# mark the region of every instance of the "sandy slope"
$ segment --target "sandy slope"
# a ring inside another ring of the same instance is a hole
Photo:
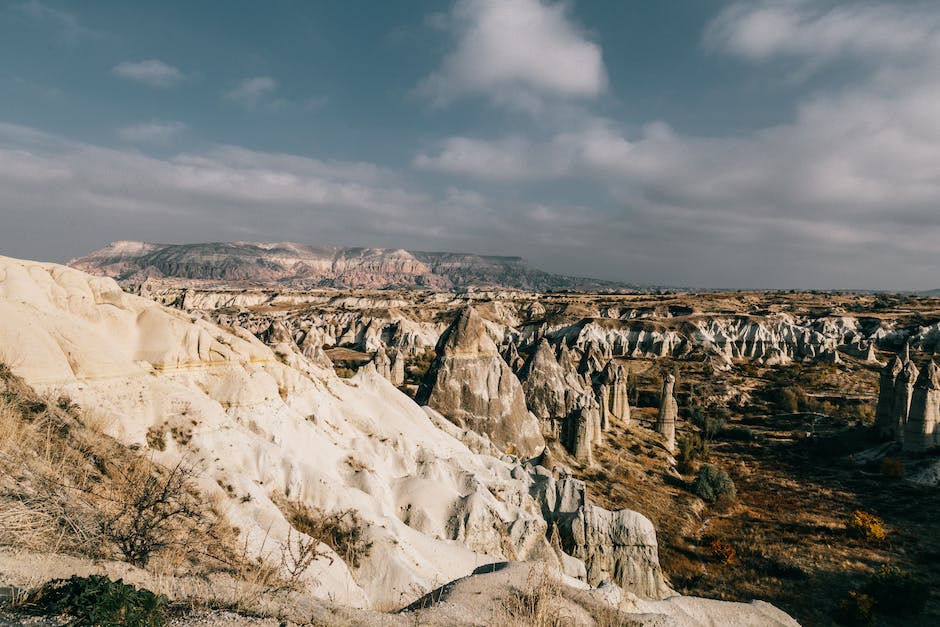
[[[504,558],[502,529],[515,526],[519,557],[526,557],[527,545],[540,542],[544,523],[521,483],[510,480],[510,464],[471,453],[462,443],[433,426],[424,411],[380,377],[366,372],[347,382],[306,363],[308,375],[279,362],[269,348],[242,330],[227,331],[122,292],[112,280],[93,277],[61,266],[0,258],[0,343],[4,360],[33,386],[63,389],[83,406],[102,414],[108,432],[129,444],[147,445],[147,431],[165,433],[166,450],[155,454],[169,463],[186,454],[204,466],[203,487],[215,493],[230,485],[229,515],[259,553],[273,550],[286,538],[288,524],[270,497],[275,494],[327,510],[357,508],[369,523],[373,550],[354,574],[338,559],[321,561],[311,576],[320,581],[313,593],[359,606],[396,606],[494,559]]]

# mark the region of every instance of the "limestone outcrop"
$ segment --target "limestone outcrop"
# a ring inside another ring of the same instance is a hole
[[[915,383],[911,401],[909,414],[905,427],[903,442],[903,450],[913,452],[919,452],[940,446],[940,369],[932,359],[920,373]]]
[[[401,352],[401,351],[396,352],[391,364],[390,380],[392,384],[398,387],[403,385],[405,380],[405,360]]]
[[[675,448],[675,441],[676,423],[678,415],[678,409],[677,402],[673,395],[675,382],[676,380],[674,375],[668,374],[664,378],[660,402],[659,412],[655,426],[655,430],[664,437],[666,449],[672,452]]]
[[[569,377],[563,366],[556,361],[554,352],[547,340],[543,338],[539,343],[538,347],[520,371],[520,376],[529,410],[545,424],[545,431],[556,435],[560,433],[562,424],[568,419],[575,407],[577,397],[585,393],[577,378]]]
[[[544,518],[558,528],[562,549],[585,562],[587,581],[593,585],[609,581],[638,596],[649,599],[662,599],[675,594],[666,583],[659,563],[655,528],[650,521],[639,513],[629,510],[609,511],[589,503],[586,498],[584,483],[567,475],[556,479],[542,469],[537,469],[533,478],[532,493],[541,504]]]
[[[626,372],[622,365],[609,361],[602,371],[595,379],[594,388],[598,400],[600,413],[600,421],[599,426],[602,431],[607,430],[611,420],[619,420],[628,424],[630,419],[630,409],[628,399],[628,384]]]
[[[920,379],[921,374],[910,357],[910,346],[908,342],[900,354],[894,357],[881,371],[879,381],[879,393],[875,416],[875,427],[880,435],[887,439],[891,438],[897,441],[904,441],[915,392],[915,385]],[[929,386],[930,375],[924,375],[929,377],[920,383]],[[918,402],[922,405],[925,398],[920,398]]]
[[[909,415],[915,383],[919,376],[919,371],[915,364],[908,357],[895,382],[891,421],[893,431],[897,440],[903,440]]]
[[[702,624],[729,624],[744,617],[752,624],[772,624],[744,606],[675,596],[662,578],[653,524],[635,511],[608,512],[586,502],[583,483],[567,478],[556,480],[548,469],[473,451],[457,435],[458,427],[444,419],[436,420],[367,364],[352,379],[341,379],[329,368],[294,367],[254,335],[266,329],[226,328],[121,291],[115,281],[93,277],[64,266],[0,258],[0,347],[12,371],[41,393],[66,395],[82,407],[96,408],[107,435],[167,466],[185,459],[200,459],[202,473],[197,487],[208,499],[219,499],[249,558],[273,558],[299,533],[281,507],[284,501],[329,512],[356,511],[362,519],[360,531],[371,547],[356,564],[320,543],[305,592],[330,604],[358,608],[403,606],[442,583],[460,579],[467,586],[477,566],[517,560],[546,561],[552,574],[560,563],[568,574],[597,582],[610,580],[637,596],[630,604],[645,624],[659,624],[693,614]],[[467,311],[442,342],[439,374],[479,382],[478,374],[463,368],[500,358],[479,317]],[[484,375],[499,379],[493,387],[522,403],[520,384],[499,384],[505,370],[493,366]],[[150,444],[153,432],[186,432],[186,438],[164,438],[161,447]],[[563,552],[548,543],[549,523],[556,529]],[[492,597],[468,594],[466,598],[498,607]],[[434,623],[452,624],[442,613]],[[320,345],[316,335],[310,335],[309,346]]]
[[[564,424],[561,435],[561,440],[566,449],[582,464],[589,465],[593,463],[592,448],[600,440],[600,418],[597,401],[590,395],[583,395],[578,398],[578,404]]]
[[[380,347],[375,353],[373,360],[376,370],[380,376],[390,381],[392,377],[391,368],[391,360],[389,359],[384,347]]]
[[[898,433],[898,426],[895,421],[894,405],[895,399],[895,388],[898,377],[904,365],[899,356],[895,356],[881,371],[879,379],[879,393],[875,416],[875,426],[881,436],[885,438],[894,438]]]
[[[436,349],[437,355],[419,389],[416,397],[417,403],[428,405],[458,425],[487,435],[497,446],[506,451],[513,449],[523,456],[534,456],[545,446],[537,418],[528,411],[522,385],[500,355],[495,343],[487,332],[484,321],[473,307],[467,307],[443,334]]]

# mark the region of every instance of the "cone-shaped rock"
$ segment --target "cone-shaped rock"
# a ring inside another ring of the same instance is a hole
[[[304,337],[299,346],[302,354],[309,360],[324,368],[331,369],[334,365],[324,350],[322,336],[313,329],[312,329],[303,336]]]
[[[594,386],[600,409],[600,430],[606,430],[611,420],[616,419],[629,422],[630,412],[628,401],[627,376],[622,366],[610,360],[598,377]]]
[[[436,349],[437,355],[419,389],[416,400],[435,409],[457,425],[488,435],[495,444],[504,450],[509,450],[511,445],[523,456],[532,456],[545,447],[537,419],[528,411],[522,386],[498,352],[497,346],[487,333],[484,322],[473,308],[467,307],[441,336]]]
[[[543,338],[534,352],[520,372],[528,408],[542,421],[548,421],[548,430],[555,431],[559,424],[566,419],[574,408],[574,399],[584,391],[580,385],[573,389],[564,369],[555,359],[554,352],[547,340]]]
[[[563,434],[563,443],[567,449],[577,460],[583,464],[589,465],[593,463],[592,448],[597,436],[599,419],[598,406],[592,395],[584,394],[579,397],[578,404],[565,424]]]
[[[926,450],[940,445],[938,426],[940,422],[940,369],[932,359],[918,377],[914,386],[908,419],[905,428],[903,447],[905,451],[917,452]]]
[[[384,347],[380,347],[376,352],[373,361],[377,371],[381,376],[390,381],[391,381],[391,363],[385,351]]]
[[[655,427],[656,431],[664,436],[667,450],[673,451],[675,447],[675,434],[677,415],[677,402],[673,395],[675,382],[675,378],[672,374],[668,374],[664,379],[659,411]]]
[[[904,435],[912,401],[914,385],[919,375],[919,371],[911,360],[907,360],[896,380],[894,391],[894,402],[892,407],[891,426],[891,431],[896,439],[902,440]]]
[[[401,386],[404,384],[405,374],[405,362],[401,350],[399,350],[394,357],[391,364],[391,375],[390,380],[393,385],[397,386]]]
[[[896,436],[893,409],[896,383],[898,376],[903,368],[903,363],[899,357],[895,356],[882,370],[880,374],[880,381],[879,394],[875,417],[875,426],[881,436],[887,438]]]
[[[524,365],[524,361],[520,355],[516,346],[515,343],[509,342],[503,353],[504,358],[507,363],[514,372],[519,372]]]

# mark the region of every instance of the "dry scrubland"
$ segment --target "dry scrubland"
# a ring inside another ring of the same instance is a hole
[[[704,407],[704,413],[724,416],[721,427],[679,477],[663,474],[667,453],[648,430],[616,424],[595,455],[596,467],[584,470],[584,477],[599,503],[608,508],[629,507],[647,515],[658,528],[662,567],[679,593],[738,601],[760,598],[776,604],[806,625],[855,624],[920,625],[940,623],[940,501],[937,488],[903,482],[904,461],[893,457],[872,467],[855,462],[851,454],[878,444],[870,430],[877,389],[877,368],[848,358],[844,364],[742,369],[729,377],[733,385],[749,392],[750,400],[727,411],[701,404],[695,397],[715,381],[689,364],[633,364],[640,373],[640,404],[632,415],[640,423],[651,427],[657,413],[651,402],[659,385],[658,372],[680,367],[680,420],[692,414],[692,407]],[[694,472],[706,462],[727,470],[736,488],[736,500],[710,504],[695,496]],[[896,605],[875,612],[873,588],[896,598]],[[703,437],[703,430],[685,421],[680,430]],[[924,612],[909,613],[926,596]]]

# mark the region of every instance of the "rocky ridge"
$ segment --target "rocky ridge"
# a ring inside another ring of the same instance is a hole
[[[317,246],[287,242],[275,243],[240,242],[169,245],[130,241],[119,241],[70,262],[71,266],[93,274],[110,276],[124,282],[133,283],[156,277],[263,284],[300,285],[307,287],[378,288],[474,289],[492,287],[533,290],[566,289],[625,289],[629,286],[612,282],[552,274],[528,266],[521,258],[490,256],[445,252],[425,252],[394,249]]]

